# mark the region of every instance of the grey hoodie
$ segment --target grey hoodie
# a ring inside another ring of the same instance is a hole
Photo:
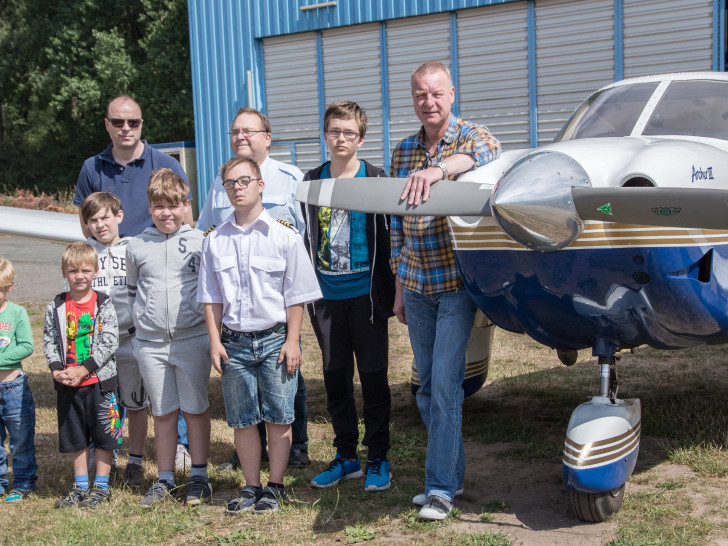
[[[128,292],[126,284],[126,245],[131,238],[127,237],[109,245],[105,245],[91,237],[86,241],[95,248],[99,257],[99,270],[92,282],[92,289],[110,295],[117,315],[120,341],[120,345],[135,331],[128,304]]]
[[[126,250],[127,286],[132,319],[135,327],[137,340],[167,342],[176,339],[185,339],[207,333],[202,305],[196,301],[197,286],[203,233],[184,223],[177,232],[167,235],[153,227],[147,228],[139,235],[129,240]]]

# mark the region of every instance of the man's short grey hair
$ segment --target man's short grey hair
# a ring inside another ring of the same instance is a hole
[[[432,61],[427,61],[419,65],[413,72],[411,76],[411,84],[418,77],[427,74],[435,73],[441,71],[445,73],[449,81],[449,84],[452,85],[452,77],[449,68],[439,61],[431,60]]]

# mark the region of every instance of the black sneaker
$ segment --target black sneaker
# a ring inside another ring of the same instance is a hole
[[[75,487],[63,498],[55,501],[55,508],[65,508],[77,506],[83,501],[86,494],[86,491],[76,487]]]
[[[84,499],[77,505],[81,508],[95,508],[104,503],[110,502],[111,498],[111,491],[96,487],[92,487],[84,496]]]
[[[212,488],[208,478],[201,476],[195,476],[191,478],[187,488],[186,500],[187,506],[195,506],[204,503],[210,503],[211,501]]]
[[[277,512],[282,504],[290,502],[284,488],[272,487],[267,487],[262,490],[258,501],[255,504],[255,513],[273,512]]]
[[[173,499],[171,492],[173,486],[164,481],[158,481],[153,484],[143,497],[141,504],[144,507],[150,507],[156,504],[160,504],[165,501]]]
[[[224,462],[219,465],[216,469],[218,471],[227,471],[241,469],[239,457],[236,451],[231,458]]]
[[[311,462],[306,448],[292,448],[290,452],[288,464],[289,468],[299,469],[308,466]]]
[[[241,514],[254,508],[261,495],[262,491],[263,491],[261,487],[249,486],[244,486],[239,497],[235,498],[228,502],[226,513],[231,514]]]
[[[143,486],[144,482],[144,472],[142,466],[136,463],[129,463],[126,467],[124,474],[124,482],[127,486],[135,488],[139,488]]]

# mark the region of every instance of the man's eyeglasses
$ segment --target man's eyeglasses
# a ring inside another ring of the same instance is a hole
[[[347,141],[354,141],[361,134],[353,131],[344,131],[331,129],[326,131],[327,136],[331,139],[335,140],[339,138],[342,134]]]
[[[247,176],[243,176],[237,179],[232,179],[224,180],[223,183],[224,188],[227,190],[233,189],[237,184],[242,188],[247,188],[252,181],[257,181],[261,178]]]
[[[244,137],[249,137],[257,133],[265,133],[268,131],[262,130],[255,130],[246,128],[244,129],[233,129],[227,133],[232,137],[238,135]]]
[[[115,118],[107,118],[109,122],[113,127],[118,128],[123,128],[126,123],[130,129],[138,129],[141,125],[143,120],[138,118],[131,119]]]

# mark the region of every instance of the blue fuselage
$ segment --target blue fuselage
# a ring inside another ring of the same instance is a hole
[[[457,250],[456,255],[466,286],[477,304],[495,324],[506,330],[525,333],[541,343],[562,350],[593,348],[594,354],[607,356],[616,349],[645,344],[662,349],[676,349],[704,343],[728,341],[728,310],[726,305],[728,286],[728,244],[708,244],[701,246],[636,246],[612,248],[568,249],[547,253],[522,250]]]

